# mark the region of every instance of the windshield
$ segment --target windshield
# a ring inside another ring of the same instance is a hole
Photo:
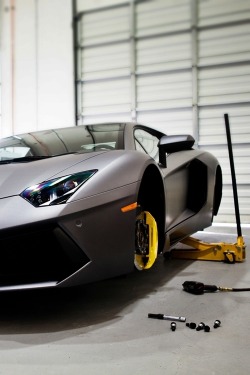
[[[60,155],[69,153],[80,152],[84,153],[87,152],[123,149],[123,138],[124,124],[102,124],[100,125],[86,125],[40,131],[32,132],[0,139],[0,161],[15,160],[23,158],[32,160],[32,156],[35,159],[40,156],[42,157],[47,156],[47,157]]]

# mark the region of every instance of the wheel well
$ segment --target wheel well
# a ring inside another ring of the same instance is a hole
[[[217,216],[220,205],[222,196],[222,188],[223,184],[222,179],[222,171],[220,166],[218,166],[216,170],[216,176],[214,192],[213,212],[213,214]]]
[[[158,252],[162,252],[164,246],[165,238],[165,197],[162,177],[157,169],[153,164],[147,167],[144,173],[139,190],[138,197],[138,203],[144,211],[149,211],[153,216],[157,222],[158,232]]]

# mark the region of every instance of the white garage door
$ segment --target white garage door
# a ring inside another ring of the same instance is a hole
[[[107,121],[135,121],[153,126],[169,134],[180,133],[192,133],[197,141],[197,147],[208,149],[218,157],[222,165],[224,185],[222,203],[217,222],[234,223],[235,219],[233,197],[224,119],[225,112],[229,115],[238,188],[239,202],[242,223],[250,223],[250,151],[250,0],[245,0],[150,0],[125,2],[119,5],[85,11],[78,9],[77,26],[77,110],[79,124]]]

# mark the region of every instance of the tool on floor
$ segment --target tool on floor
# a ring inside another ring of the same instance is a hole
[[[221,326],[221,321],[217,319],[216,321],[215,319],[214,326],[215,329]]]
[[[171,257],[174,258],[186,259],[205,260],[223,261],[227,263],[231,263],[240,262],[244,261],[246,257],[246,248],[242,234],[241,227],[236,181],[233,157],[232,145],[231,138],[228,114],[224,114],[228,147],[232,181],[233,192],[237,230],[237,243],[226,243],[222,242],[216,243],[210,243],[204,242],[192,237],[189,237],[181,241],[180,242],[194,249],[183,249],[185,250],[173,249],[171,252]]]
[[[171,330],[174,331],[176,330],[176,322],[171,322],[171,326],[170,324],[171,328]]]
[[[199,295],[203,294],[205,292],[215,292],[219,291],[228,292],[235,292],[250,291],[250,288],[232,288],[224,287],[213,285],[205,285],[204,283],[195,281],[186,281],[182,284],[184,291],[185,291],[192,294]]]
[[[196,328],[196,331],[204,330],[205,326],[205,323],[204,322],[200,322]]]
[[[181,322],[185,322],[186,320],[186,318],[184,317],[180,317],[168,315],[162,314],[157,314],[150,313],[148,314],[148,318],[150,318],[164,320],[168,320]]]
[[[187,324],[185,325],[191,329],[198,331],[210,332],[210,326],[202,322],[201,322],[197,325],[193,322],[189,323],[185,323]],[[213,327],[216,328],[220,327],[221,323],[221,321],[217,319],[218,320],[215,320]]]

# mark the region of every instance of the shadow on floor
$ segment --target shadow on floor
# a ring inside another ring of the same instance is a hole
[[[53,289],[29,291],[9,292],[5,292],[0,295],[0,335],[27,334],[62,332],[68,331],[84,327],[93,330],[97,324],[108,324],[110,320],[118,318],[123,314],[122,310],[148,295],[156,292],[162,285],[167,286],[168,282],[177,274],[190,265],[190,261],[178,260],[171,259],[166,261],[163,257],[159,257],[152,269],[143,272],[135,271],[128,275],[78,287],[65,289]]]

